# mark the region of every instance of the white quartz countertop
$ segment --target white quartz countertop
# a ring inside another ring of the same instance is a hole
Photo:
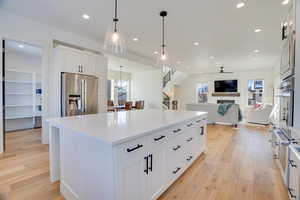
[[[115,144],[119,144],[147,134],[151,132],[155,131],[175,125],[179,123],[194,119],[207,114],[206,112],[183,111],[157,110],[151,109],[149,110],[143,110],[129,111],[105,113],[101,114],[85,115],[68,117],[49,119],[47,120],[51,125],[59,128],[63,128],[73,130],[75,135],[77,133],[86,135],[114,145]]]

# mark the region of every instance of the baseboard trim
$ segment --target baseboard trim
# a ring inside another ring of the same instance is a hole
[[[66,182],[61,181],[60,186],[60,191],[63,196],[66,200],[79,200],[79,196],[72,190],[70,186],[65,183]]]

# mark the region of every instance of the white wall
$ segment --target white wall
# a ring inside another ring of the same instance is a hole
[[[132,101],[143,100],[145,101],[145,108],[151,108],[162,109],[162,70],[160,69],[156,69],[156,70],[141,72],[132,73],[131,86],[131,99]]]
[[[244,71],[238,72],[231,74],[193,74],[188,76],[175,90],[175,99],[179,99],[179,107],[184,110],[187,103],[196,103],[197,101],[196,89],[197,83],[205,82],[209,82],[209,92],[208,103],[216,103],[217,99],[234,99],[240,105],[242,110],[245,110],[247,107],[247,81],[253,79],[261,79],[265,81],[265,89],[263,99],[264,103],[273,103],[273,71],[272,67],[267,69],[262,69],[250,71]],[[214,80],[228,80],[238,79],[238,89],[241,95],[240,97],[213,97],[212,94],[214,91]]]
[[[0,33],[0,38],[5,39],[10,39],[30,44],[41,47],[43,49],[42,66],[42,77],[43,91],[45,91],[43,94],[43,108],[44,114],[43,119],[53,116],[52,112],[48,107],[48,95],[47,91],[49,83],[48,80],[47,75],[53,66],[52,61],[52,47],[54,39],[66,42],[72,44],[90,49],[96,50],[100,50],[100,42],[91,40],[89,38],[83,37],[70,32],[65,32],[53,27],[35,22],[29,19],[14,15],[0,9],[0,22],[1,26]],[[0,119],[0,153],[3,152],[2,140],[3,138],[2,117],[3,115],[1,113]],[[43,143],[47,143],[48,139],[47,134],[44,133],[48,130],[43,129],[42,140],[43,138]],[[1,61],[0,72],[2,75],[2,56]],[[43,127],[45,127],[45,121],[43,121]],[[1,94],[0,101],[2,101],[2,93]],[[1,103],[1,111],[2,113],[2,102]]]

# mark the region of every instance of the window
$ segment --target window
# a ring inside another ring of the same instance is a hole
[[[249,80],[248,83],[248,106],[250,106],[264,102],[263,101],[264,83],[264,80]]]
[[[128,95],[129,87],[129,81],[124,80],[122,81],[118,81],[118,84],[116,86],[117,96],[119,104],[125,104],[125,103],[128,99],[129,93]]]
[[[200,103],[207,103],[208,101],[208,83],[200,83],[198,84],[197,85],[197,102]]]

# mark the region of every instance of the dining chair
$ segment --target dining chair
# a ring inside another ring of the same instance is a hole
[[[114,106],[114,102],[112,100],[108,100],[108,104],[106,105],[110,106]]]
[[[130,101],[128,102],[126,102],[125,105],[125,110],[132,110],[132,104],[134,104]]]

